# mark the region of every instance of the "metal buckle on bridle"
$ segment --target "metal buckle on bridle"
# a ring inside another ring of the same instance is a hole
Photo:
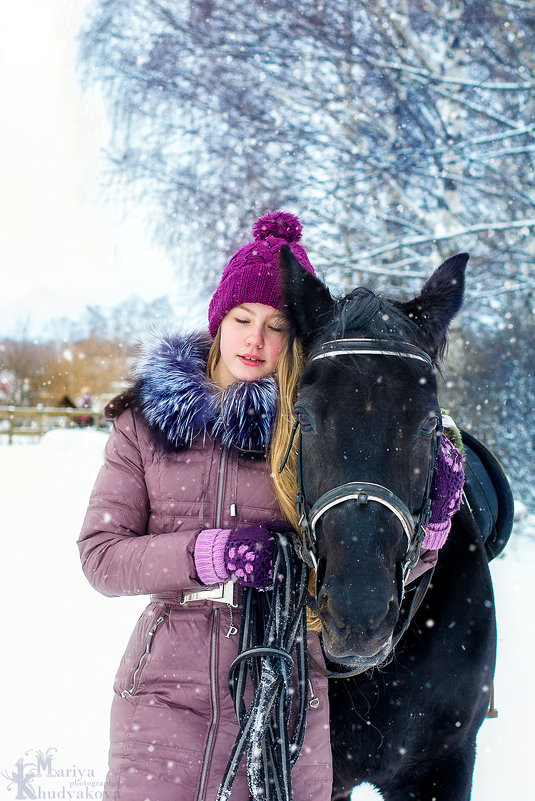
[[[315,533],[310,527],[304,510],[299,519],[299,525],[301,533],[301,540],[297,536],[294,541],[294,545],[297,555],[310,567],[317,573],[318,565],[315,552],[316,548],[316,542]]]

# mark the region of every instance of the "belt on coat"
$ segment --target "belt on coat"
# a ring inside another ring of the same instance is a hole
[[[152,594],[150,598],[151,602],[164,602],[182,605],[195,601],[211,601],[214,603],[221,603],[235,607],[237,606],[234,596],[235,582],[228,581],[208,586],[198,586],[193,588],[179,589],[174,591]]]

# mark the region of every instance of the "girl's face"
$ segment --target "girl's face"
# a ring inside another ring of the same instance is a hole
[[[220,329],[221,334],[220,357],[213,374],[214,383],[224,389],[237,380],[250,381],[271,375],[276,369],[279,358],[288,343],[288,328],[283,316],[276,308],[258,303],[244,303],[230,310],[222,321]]]

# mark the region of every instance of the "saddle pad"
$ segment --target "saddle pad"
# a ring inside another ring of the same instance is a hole
[[[502,465],[493,453],[478,438],[461,428],[461,435],[466,454],[465,466],[465,481],[464,494],[476,523],[480,529],[489,561],[499,555],[505,547],[512,531],[514,512],[514,499],[509,481]]]

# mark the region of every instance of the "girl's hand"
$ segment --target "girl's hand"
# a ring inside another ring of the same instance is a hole
[[[276,556],[277,545],[272,532],[291,533],[294,529],[283,520],[271,520],[232,531],[228,530],[205,530],[198,536],[195,549],[195,562],[200,580],[206,584],[232,580],[244,586],[251,586],[263,591],[273,587],[273,566]]]

